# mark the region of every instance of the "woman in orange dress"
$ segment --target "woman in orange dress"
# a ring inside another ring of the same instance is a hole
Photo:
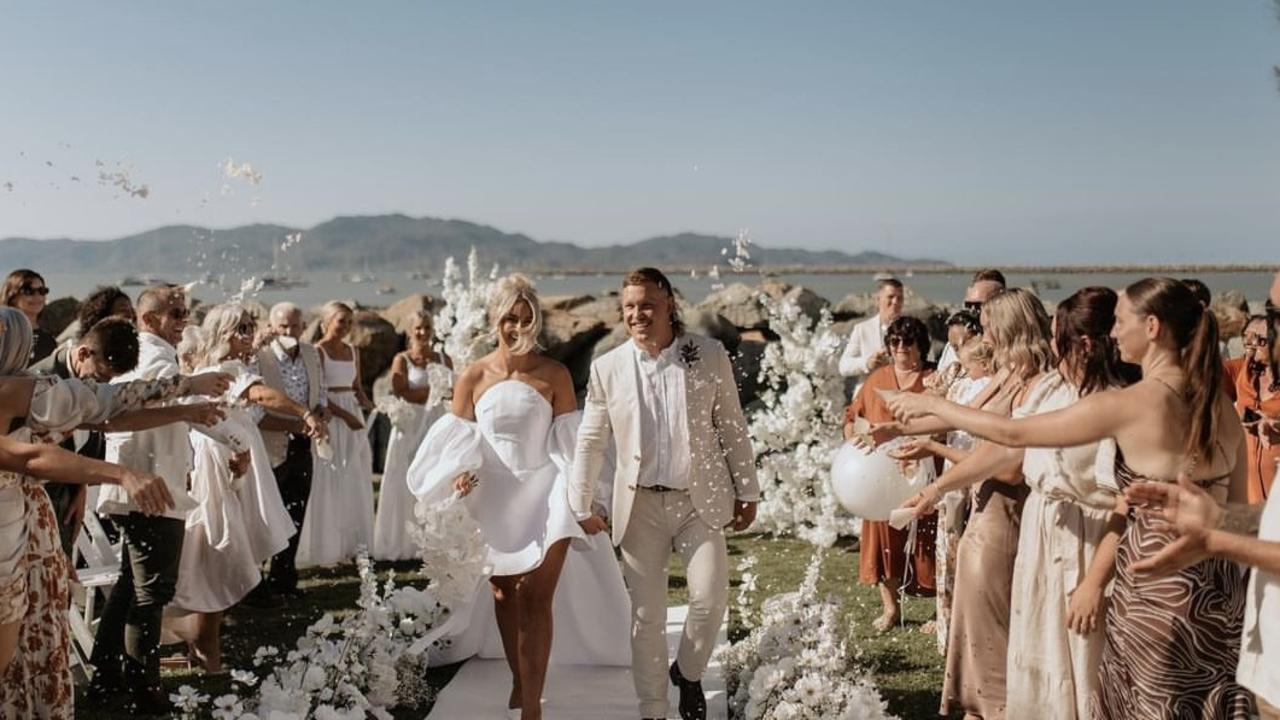
[[[887,522],[864,520],[862,524],[859,582],[868,585],[878,585],[884,609],[883,613],[872,625],[877,630],[884,633],[900,619],[898,592],[900,588],[915,595],[932,596],[934,589],[936,515],[919,522],[910,554],[911,574],[904,586],[904,578],[908,563],[908,531],[892,529]],[[870,423],[893,422],[893,417],[877,389],[919,393],[925,390],[925,380],[935,372],[925,360],[930,344],[928,329],[919,319],[903,316],[892,322],[885,331],[885,348],[891,353],[891,362],[870,374],[845,411],[844,437],[850,441],[858,441],[853,422],[860,416]]]
[[[1265,316],[1253,316],[1247,323],[1244,334],[1245,352],[1241,369],[1235,375],[1235,405],[1245,425],[1248,460],[1248,503],[1255,504],[1265,502],[1269,495],[1280,459],[1280,445],[1260,439],[1259,422],[1280,420],[1280,385],[1274,375],[1269,361],[1270,353],[1267,332],[1267,322]]]

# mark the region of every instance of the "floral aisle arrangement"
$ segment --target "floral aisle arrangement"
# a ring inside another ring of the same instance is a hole
[[[765,388],[761,396],[763,407],[752,416],[748,430],[757,455],[758,473],[764,499],[759,508],[758,527],[765,532],[793,535],[821,546],[830,546],[839,535],[850,535],[855,531],[854,519],[842,512],[829,488],[830,461],[842,441],[844,381],[837,368],[844,340],[831,330],[832,318],[824,309],[816,322],[804,314],[797,303],[790,300],[778,301],[761,292],[755,297],[767,312],[770,328],[780,339],[766,346],[759,376]]]
[[[487,303],[498,274],[498,265],[494,265],[487,278],[480,272],[477,251],[472,247],[468,257],[465,283],[460,269],[451,256],[447,258],[442,279],[442,296],[446,303],[435,318],[436,335],[444,342],[444,352],[452,358],[456,370],[460,371],[476,359],[486,354],[492,345],[488,335]]]
[[[755,627],[746,638],[730,646],[724,646],[717,652],[726,669],[731,716],[744,720],[886,720],[892,718],[878,690],[865,673],[851,663],[849,654],[839,632],[840,604],[819,598],[817,588],[824,552],[820,547],[815,552],[799,590],[769,597],[762,604],[760,614],[751,624]]]
[[[414,537],[423,549],[423,571],[431,580],[425,589],[397,586],[393,576],[380,586],[370,560],[363,552],[357,560],[361,588],[356,612],[340,620],[327,613],[307,629],[292,651],[284,652],[274,647],[260,647],[255,654],[253,670],[232,670],[233,693],[214,698],[206,711],[210,698],[185,685],[170,697],[183,718],[210,717],[220,720],[355,720],[369,717],[389,720],[391,707],[422,707],[434,698],[425,680],[426,653],[450,617],[450,610],[458,601],[470,598],[478,583],[486,576],[488,551],[478,526],[455,495],[434,506],[417,508],[421,520]]]

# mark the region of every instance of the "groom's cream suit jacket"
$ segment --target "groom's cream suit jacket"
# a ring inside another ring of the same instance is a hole
[[[675,338],[684,371],[690,458],[689,497],[701,520],[713,527],[723,527],[733,520],[735,501],[758,501],[760,494],[753,453],[728,354],[718,341],[688,333]],[[630,340],[595,360],[591,366],[588,390],[568,491],[571,510],[580,515],[590,512],[594,502],[594,481],[605,466],[609,437],[615,439],[617,455],[613,481],[611,517],[613,542],[621,545],[630,518],[641,462],[638,369]]]

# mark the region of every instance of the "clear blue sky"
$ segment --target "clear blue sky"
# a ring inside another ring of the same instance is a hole
[[[728,235],[747,227],[761,244],[941,257],[959,262],[1275,261],[1280,223],[1280,101],[1271,67],[1280,61],[1280,24],[1270,0],[1117,0],[933,2],[530,2],[0,2],[0,236],[109,238],[177,222],[223,227],[258,221],[307,226],[340,214],[404,213],[469,219],[536,237],[599,245],[688,230]],[[150,186],[150,198],[121,197],[95,182],[94,160],[132,165],[134,180]],[[265,175],[260,186],[224,180],[217,166],[227,157],[252,163]]]

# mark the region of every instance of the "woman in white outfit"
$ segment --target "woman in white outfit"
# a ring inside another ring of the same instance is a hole
[[[175,596],[166,609],[165,628],[188,643],[188,655],[208,672],[221,671],[220,630],[223,612],[241,601],[261,581],[260,566],[285,547],[295,530],[279,493],[268,454],[256,425],[266,410],[302,418],[313,435],[324,435],[325,427],[311,411],[268,386],[246,364],[252,357],[256,322],[240,304],[228,303],[211,309],[200,328],[189,328],[178,350],[189,371],[201,373],[217,370],[233,377],[231,386],[222,397],[227,414],[216,430],[237,440],[236,446],[247,448],[248,460],[234,458],[230,449],[202,433],[192,432],[193,459],[191,495],[200,505],[188,514]]]
[[[417,450],[431,425],[447,412],[446,402],[451,394],[453,380],[451,359],[431,348],[435,323],[429,311],[423,310],[412,316],[409,349],[395,356],[391,368],[392,395],[399,401],[393,416],[374,524],[373,557],[377,560],[405,560],[417,557],[420,553],[408,530],[408,525],[415,521],[415,499],[407,486],[407,472]]]
[[[587,538],[568,507],[567,483],[581,418],[570,374],[563,365],[535,352],[543,318],[537,297],[527,278],[514,274],[500,281],[489,305],[489,320],[496,333],[498,349],[467,367],[457,379],[451,411],[431,428],[409,471],[409,487],[421,502],[434,503],[455,491],[464,494],[469,512],[479,523],[490,549],[491,589],[480,588],[471,607],[454,608],[453,621],[442,631],[451,634],[437,660],[450,663],[477,654],[494,657],[498,642],[514,677],[508,706],[526,720],[541,718],[540,702],[548,663],[629,665],[630,605],[612,549],[605,538]],[[496,626],[489,618],[489,607],[494,607]],[[552,650],[553,616],[556,642]]]
[[[297,567],[334,565],[354,558],[361,548],[369,549],[373,532],[372,453],[365,426],[364,412],[373,408],[362,388],[358,352],[344,340],[350,333],[354,318],[353,310],[343,303],[329,302],[322,310],[322,338],[316,345],[322,357],[324,382],[332,415],[328,426],[331,458],[316,456],[311,492],[302,529],[297,559]]]

